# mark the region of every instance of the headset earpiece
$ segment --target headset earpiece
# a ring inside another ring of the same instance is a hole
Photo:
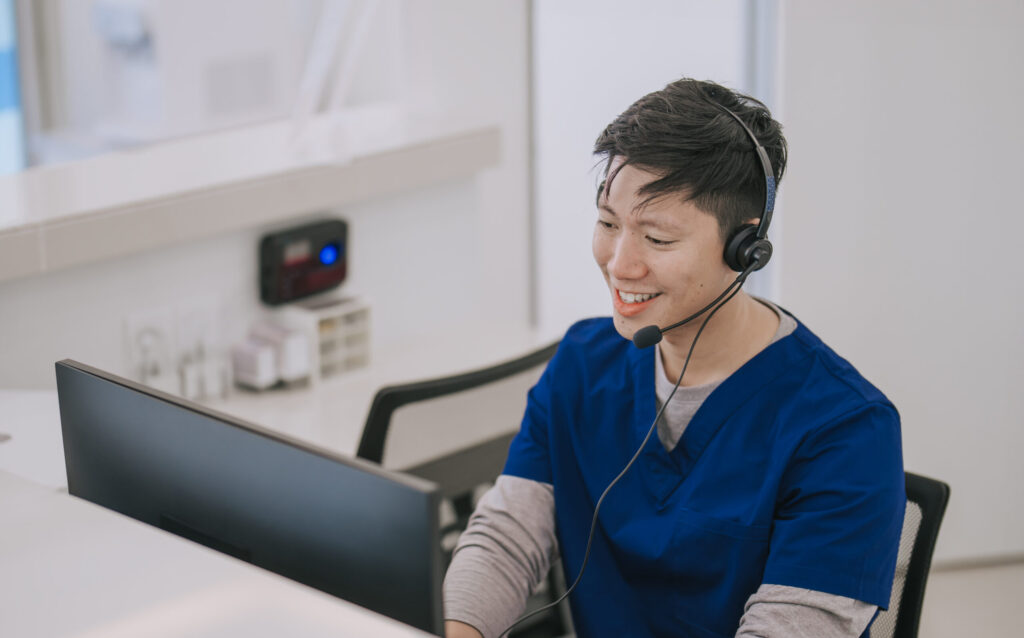
[[[754,271],[759,270],[767,264],[772,254],[772,244],[766,238],[758,239],[758,227],[752,224],[746,224],[738,228],[730,237],[725,245],[724,258],[728,266],[734,271],[743,272],[751,266],[755,264]]]
[[[764,206],[758,225],[748,224],[742,225],[734,231],[725,244],[724,259],[732,270],[742,273],[747,273],[762,269],[770,260],[773,249],[767,235],[774,209],[776,193],[776,178],[767,153],[754,133],[738,115],[711,99],[713,105],[734,119],[746,133],[753,144],[764,174],[765,184],[765,193]]]

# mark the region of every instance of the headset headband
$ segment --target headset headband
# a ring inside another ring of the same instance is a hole
[[[737,121],[752,141],[764,172],[766,186],[765,203],[761,218],[759,222],[756,235],[758,239],[765,239],[773,214],[776,191],[776,182],[771,163],[766,151],[747,124],[735,113],[726,107],[710,99],[710,102]]]

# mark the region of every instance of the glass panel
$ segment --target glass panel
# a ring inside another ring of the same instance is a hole
[[[330,109],[390,106],[400,96],[398,0],[176,0],[42,0],[31,4],[24,23],[33,24],[33,73],[38,84],[40,112],[26,132],[32,165],[74,160],[109,151],[302,116]],[[0,0],[6,6],[17,0]]]
[[[15,172],[24,166],[24,151],[15,30],[13,0],[0,0],[0,174]]]

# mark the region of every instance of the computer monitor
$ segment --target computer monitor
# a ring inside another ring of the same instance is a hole
[[[440,636],[443,630],[440,592],[442,576],[438,515],[440,492],[435,484],[354,458],[344,457],[70,360],[55,364],[69,493],[80,497]]]

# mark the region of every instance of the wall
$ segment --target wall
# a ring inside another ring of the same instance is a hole
[[[556,2],[537,2],[534,6],[534,137],[536,308],[538,325],[544,333],[558,337],[577,319],[610,313],[609,293],[592,259],[590,244],[595,220],[594,195],[600,179],[591,150],[595,139],[605,126],[635,100],[683,76],[714,80],[735,88],[748,91],[747,2],[706,0],[682,3],[669,0],[647,0],[630,4],[629,9],[609,0],[591,1],[573,0]]]
[[[488,310],[488,316],[516,324],[530,320],[530,245],[529,222],[530,209],[529,36],[529,4],[520,0],[481,3],[474,0],[446,0],[442,3],[407,0],[408,34],[406,42],[406,79],[411,101],[425,109],[456,113],[467,122],[478,120],[500,122],[502,129],[501,169],[482,172],[476,184],[480,204],[475,216],[478,246],[458,246],[455,255],[468,256],[472,250],[483,257],[481,263],[462,258],[456,268],[478,271],[480,286],[469,292],[449,286],[444,272],[437,273],[435,285],[447,294],[475,295],[474,304]],[[432,250],[447,250],[441,245]]]
[[[456,107],[473,111],[477,120],[498,123],[503,131],[500,165],[481,172],[476,179],[453,182],[337,210],[351,222],[351,275],[343,290],[363,294],[373,301],[375,345],[488,322],[528,322],[528,307],[527,64],[527,6],[514,0],[485,4],[459,0],[406,4],[404,14],[406,69],[417,81],[417,94],[424,108]],[[69,356],[116,372],[124,369],[123,324],[127,316],[154,308],[181,308],[212,301],[222,309],[221,326],[228,342],[258,309],[255,286],[255,250],[260,228],[77,269],[0,284],[0,388],[53,388],[53,361]],[[459,65],[447,64],[452,57],[466,58]],[[505,91],[496,90],[497,77]]]
[[[264,228],[175,246],[159,251],[0,284],[0,333],[3,337],[0,387],[47,387],[53,384],[53,362],[68,356],[108,370],[125,371],[124,319],[140,315],[180,314],[194,307],[212,306],[217,309],[218,340],[228,344],[241,338],[249,321],[261,312],[256,289],[256,247]],[[372,299],[374,346],[383,347],[389,338],[424,336],[435,330],[450,329],[448,324],[478,321],[488,316],[472,294],[450,295],[439,301],[433,279],[443,275],[445,289],[480,291],[482,270],[462,268],[462,262],[487,263],[476,248],[482,244],[476,212],[480,204],[474,181],[458,181],[328,213],[343,216],[351,226],[350,276],[342,290]],[[442,308],[445,312],[424,312],[424,308]]]
[[[1024,169],[1024,132],[1014,111],[1024,98],[1024,78],[1014,63],[1024,58],[1024,4],[1010,0],[980,3],[895,1],[850,3],[788,0],[782,9],[782,101],[792,160],[786,182],[786,253],[780,280],[783,302],[887,394],[902,412],[905,468],[949,482],[952,496],[937,550],[938,562],[1024,554],[1024,513],[1019,495],[1024,473],[1018,454],[1024,442],[1020,427],[1024,396],[1017,387],[1024,376],[1024,336],[1018,322],[1024,311],[1020,279],[1024,268],[1011,247],[1024,228],[1016,186]]]

